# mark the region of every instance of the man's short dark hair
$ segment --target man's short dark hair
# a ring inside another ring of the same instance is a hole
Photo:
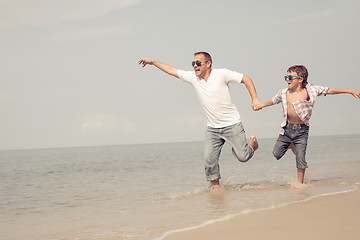
[[[296,72],[298,76],[302,77],[303,79],[302,86],[304,87],[308,84],[307,80],[308,76],[308,72],[305,66],[301,65],[294,65],[288,68],[287,72]]]
[[[210,61],[211,63],[210,68],[212,65],[212,59],[210,54],[206,52],[197,52],[193,54],[195,55],[194,56],[202,54],[205,58],[206,61]]]

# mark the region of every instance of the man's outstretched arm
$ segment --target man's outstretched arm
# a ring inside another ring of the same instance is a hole
[[[145,67],[147,65],[153,65],[155,66],[166,73],[177,78],[179,78],[177,71],[178,69],[174,67],[164,63],[162,63],[158,61],[150,59],[144,58],[143,58],[139,60],[139,65],[143,64],[142,65],[142,67]]]

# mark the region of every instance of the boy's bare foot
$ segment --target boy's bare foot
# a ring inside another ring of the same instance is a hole
[[[251,135],[250,138],[250,142],[249,140],[248,145],[252,147],[255,152],[258,148],[259,147],[258,142],[255,135]]]
[[[290,148],[295,156],[296,154],[296,152],[295,147],[293,143],[291,143],[288,148],[289,150]]]

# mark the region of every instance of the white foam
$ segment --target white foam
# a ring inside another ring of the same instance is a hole
[[[171,230],[164,233],[161,237],[153,239],[156,240],[161,240],[168,236],[173,234],[176,233],[187,231],[199,228],[204,227],[211,224],[218,222],[224,221],[232,218],[238,215],[239,214],[230,214],[232,215],[227,215],[227,216],[216,219],[210,220],[196,226],[186,228],[175,230]]]
[[[296,201],[292,202],[284,203],[277,206],[273,206],[272,208],[278,208],[287,206],[298,203],[306,202],[320,197],[329,196],[340,194],[356,191],[359,188],[355,187],[353,189],[345,190],[337,192],[330,193],[326,193],[314,196],[311,196],[303,200]]]
[[[183,193],[173,193],[168,196],[162,197],[154,198],[155,201],[161,201],[172,200],[176,200],[193,197],[194,196],[199,195],[210,192],[210,189],[208,188],[201,188],[199,189],[193,190],[191,193],[190,191]]]

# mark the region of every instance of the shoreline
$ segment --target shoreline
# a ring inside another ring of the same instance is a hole
[[[294,240],[307,238],[314,239],[356,239],[360,234],[360,217],[360,189],[343,192],[323,195],[296,203],[292,203],[279,207],[253,211],[245,214],[238,215],[229,219],[221,220],[195,227],[190,227],[186,229],[170,231],[158,239],[169,240],[178,240],[189,239],[210,240],[214,239],[237,240],[243,238],[255,240],[265,239],[269,240],[276,239],[290,239]]]

